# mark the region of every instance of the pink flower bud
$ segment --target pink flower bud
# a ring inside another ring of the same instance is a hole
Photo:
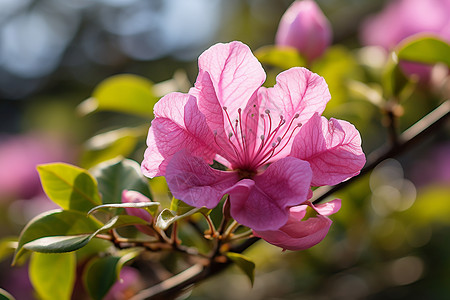
[[[134,203],[151,202],[151,200],[144,195],[136,191],[123,190],[122,195],[122,203]],[[129,215],[136,216],[150,223],[152,222],[153,218],[150,213],[141,208],[125,208],[127,214]],[[154,231],[150,227],[141,225],[136,225],[136,228],[142,232],[149,235],[154,235]]]
[[[329,22],[315,2],[311,0],[304,0],[302,1],[295,1],[287,10],[282,17],[278,29],[276,36],[276,44],[280,46],[289,46],[295,48],[310,62],[322,55],[326,49],[331,44],[332,32]]]
[[[254,231],[254,235],[260,237],[268,242],[285,250],[302,250],[307,249],[317,244],[324,239],[330,228],[332,221],[327,216],[335,213],[340,209],[341,203],[341,199],[335,199],[335,200],[315,206],[309,202],[307,205],[301,205],[290,208],[290,215],[287,223],[278,230],[262,231]],[[307,212],[308,205],[315,210],[316,216],[310,217],[305,220],[303,220]]]

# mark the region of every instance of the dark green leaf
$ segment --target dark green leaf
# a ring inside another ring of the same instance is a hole
[[[397,51],[399,59],[409,61],[430,64],[443,63],[450,67],[450,45],[444,41],[435,37],[427,36],[419,36],[421,37],[414,36],[409,38],[403,42],[402,42]]]
[[[235,263],[244,273],[249,279],[251,282],[252,287],[254,283],[255,267],[255,263],[249,259],[249,258],[243,255],[238,253],[228,252],[226,255],[229,259]]]
[[[136,257],[140,252],[140,250],[134,249],[128,249],[118,253],[118,256],[111,256],[93,259],[86,267],[83,276],[84,285],[90,296],[95,300],[99,300],[103,299],[118,278],[120,271],[125,263]]]
[[[38,252],[47,253],[61,253],[74,251],[80,249],[90,242],[90,240],[100,233],[108,230],[125,226],[138,224],[139,225],[146,225],[147,222],[138,217],[126,215],[120,215],[114,217],[110,220],[102,227],[93,233],[91,234],[64,236],[49,236],[37,239],[27,243],[23,247],[26,249]]]
[[[29,272],[29,276],[34,288],[42,300],[58,300],[71,299],[73,288],[75,283],[76,273],[76,257],[74,253],[54,254],[33,253],[30,261]]]
[[[147,79],[136,75],[128,74],[119,74],[106,79],[99,84],[95,89],[91,98],[84,101],[78,108],[79,112],[84,115],[96,111],[103,110],[114,111],[133,114],[149,117],[153,116],[153,107],[157,100],[157,98],[153,91],[153,83]]]
[[[4,290],[5,289],[0,288],[0,300],[15,300],[15,299],[11,294]]]
[[[51,164],[39,165],[37,168],[40,176],[43,188],[50,199],[64,209],[69,210],[76,210],[86,212],[94,206],[101,204],[101,201],[98,192],[96,180],[85,170],[65,163],[53,163]]]
[[[392,53],[383,73],[383,78],[382,78],[385,96],[385,98],[390,98],[393,96],[398,97],[409,82],[407,78],[401,70],[398,63],[398,58],[395,53]]]
[[[43,237],[54,236],[61,236],[85,234],[90,234],[100,228],[101,224],[91,217],[88,217],[83,213],[75,211],[69,211],[53,210],[39,215],[31,220],[22,231],[19,240],[18,246],[15,253],[13,264],[23,255],[24,251],[23,246],[29,242]]]
[[[135,161],[128,159],[123,159],[121,160],[115,160],[102,163],[92,170],[92,174],[96,177],[102,198],[103,204],[116,203],[121,203],[122,193],[123,190],[134,190],[139,192],[151,199],[152,199],[147,179],[141,173],[140,165]]]

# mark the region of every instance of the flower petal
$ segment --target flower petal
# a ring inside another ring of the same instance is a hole
[[[322,114],[328,101],[331,97],[325,80],[320,76],[304,68],[292,68],[279,74],[276,78],[277,82],[275,86],[267,89],[261,88],[258,95],[261,100],[261,107],[265,110],[269,110],[272,117],[273,122],[278,123],[281,117],[286,121],[284,126],[277,132],[277,136],[283,136],[287,130],[292,131],[299,123],[304,124],[311,118],[314,113]],[[282,149],[277,156],[278,158],[287,156],[291,150],[293,139],[284,138],[279,148]],[[287,134],[288,138],[292,132],[288,132]],[[277,124],[272,124],[273,128]],[[297,118],[294,117],[298,114]]]
[[[361,138],[359,133],[353,125],[345,121],[333,119],[328,120],[316,114],[308,122],[301,127],[299,132],[295,138],[291,153],[290,155],[309,162],[313,173],[312,186],[333,185],[341,182],[353,176],[357,175],[365,163],[365,157],[361,147]]]
[[[341,207],[341,199],[334,199],[334,200],[321,204],[313,206],[316,211],[321,215],[326,216],[328,216],[337,212]]]
[[[147,139],[147,149],[144,155],[144,159],[141,166],[144,174],[149,177],[164,175],[167,164],[171,157],[181,149],[185,149],[193,155],[201,157],[206,161],[211,163],[216,153],[215,149],[211,145],[215,143],[213,134],[206,123],[205,116],[198,109],[195,97],[187,94],[175,93],[171,93],[162,98],[155,106],[155,118],[152,122]]]
[[[234,185],[239,179],[237,173],[233,172],[225,172],[213,169],[202,159],[198,157],[194,157],[184,150],[181,150],[172,157],[166,169],[166,178],[168,186],[174,197],[181,200],[189,205],[196,207],[200,207],[204,206],[210,209],[214,208],[218,204],[225,193],[224,190]]]
[[[330,219],[324,216],[319,215],[316,217],[310,218],[304,221],[299,220],[290,222],[278,230],[270,231],[254,231],[255,236],[261,237],[268,242],[281,248],[296,251],[308,249],[322,241],[327,234],[332,223]]]
[[[248,179],[243,179],[225,192],[230,195],[231,213],[232,217],[238,222],[255,230],[266,230],[277,229],[287,222],[289,213],[289,207],[303,203],[307,198],[312,174],[309,166],[307,162],[291,157],[287,157],[270,165],[261,175],[257,175],[254,180]]]
[[[214,91],[221,108],[227,107],[233,121],[237,116],[238,107],[244,109],[254,93],[262,84],[265,80],[266,76],[264,71],[260,63],[254,56],[248,46],[240,42],[232,42],[225,44],[217,44],[211,47],[202,54],[199,58],[199,74],[195,86],[204,88],[206,77],[204,73],[208,73]],[[199,107],[203,108],[203,100],[199,99]]]

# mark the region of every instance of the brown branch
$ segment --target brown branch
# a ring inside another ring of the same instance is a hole
[[[445,102],[424,117],[400,135],[397,141],[397,143],[391,146],[385,146],[378,149],[371,153],[368,157],[366,165],[357,176],[355,176],[333,187],[323,187],[316,190],[312,202],[316,205],[332,194],[340,190],[371,171],[380,163],[386,159],[394,157],[406,151],[419,142],[431,133],[437,130],[447,121],[450,114],[450,100],[446,100]]]

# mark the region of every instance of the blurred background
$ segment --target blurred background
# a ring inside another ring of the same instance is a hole
[[[171,90],[186,91],[196,79],[198,55],[215,43],[240,40],[255,50],[274,44],[278,25],[283,14],[293,1],[283,0],[32,0],[0,0],[0,239],[0,287],[8,290],[18,299],[32,299],[31,287],[26,274],[26,267],[10,268],[11,250],[8,245],[32,217],[55,206],[43,194],[35,165],[61,160],[88,168],[102,159],[94,155],[99,140],[93,137],[122,128],[141,128],[121,154],[141,162],[150,117],[107,111],[85,114],[79,105],[91,96],[97,85],[110,76],[129,72],[147,78],[153,83],[155,98]],[[342,211],[332,216],[334,223],[328,236],[321,244],[302,252],[281,252],[279,248],[260,242],[246,253],[256,261],[256,279],[253,289],[236,268],[204,282],[188,296],[193,299],[445,299],[450,292],[450,133],[448,123],[403,156],[385,161],[373,171],[336,195],[343,200]],[[308,67],[326,79],[333,96],[324,115],[344,119],[354,124],[361,133],[366,155],[384,144],[389,139],[382,107],[365,87],[382,95],[382,73],[388,59],[388,51],[404,38],[417,32],[433,32],[448,41],[450,37],[450,0],[411,0],[406,7],[398,1],[316,0],[318,5],[330,22],[333,34],[332,44],[320,58],[309,63]],[[448,98],[450,87],[445,67],[437,65],[426,71],[426,76],[410,76],[413,83],[399,105],[398,130],[403,131]],[[266,66],[269,86],[280,69],[273,66]],[[390,33],[391,40],[383,40]],[[114,299],[126,299],[123,295]]]

